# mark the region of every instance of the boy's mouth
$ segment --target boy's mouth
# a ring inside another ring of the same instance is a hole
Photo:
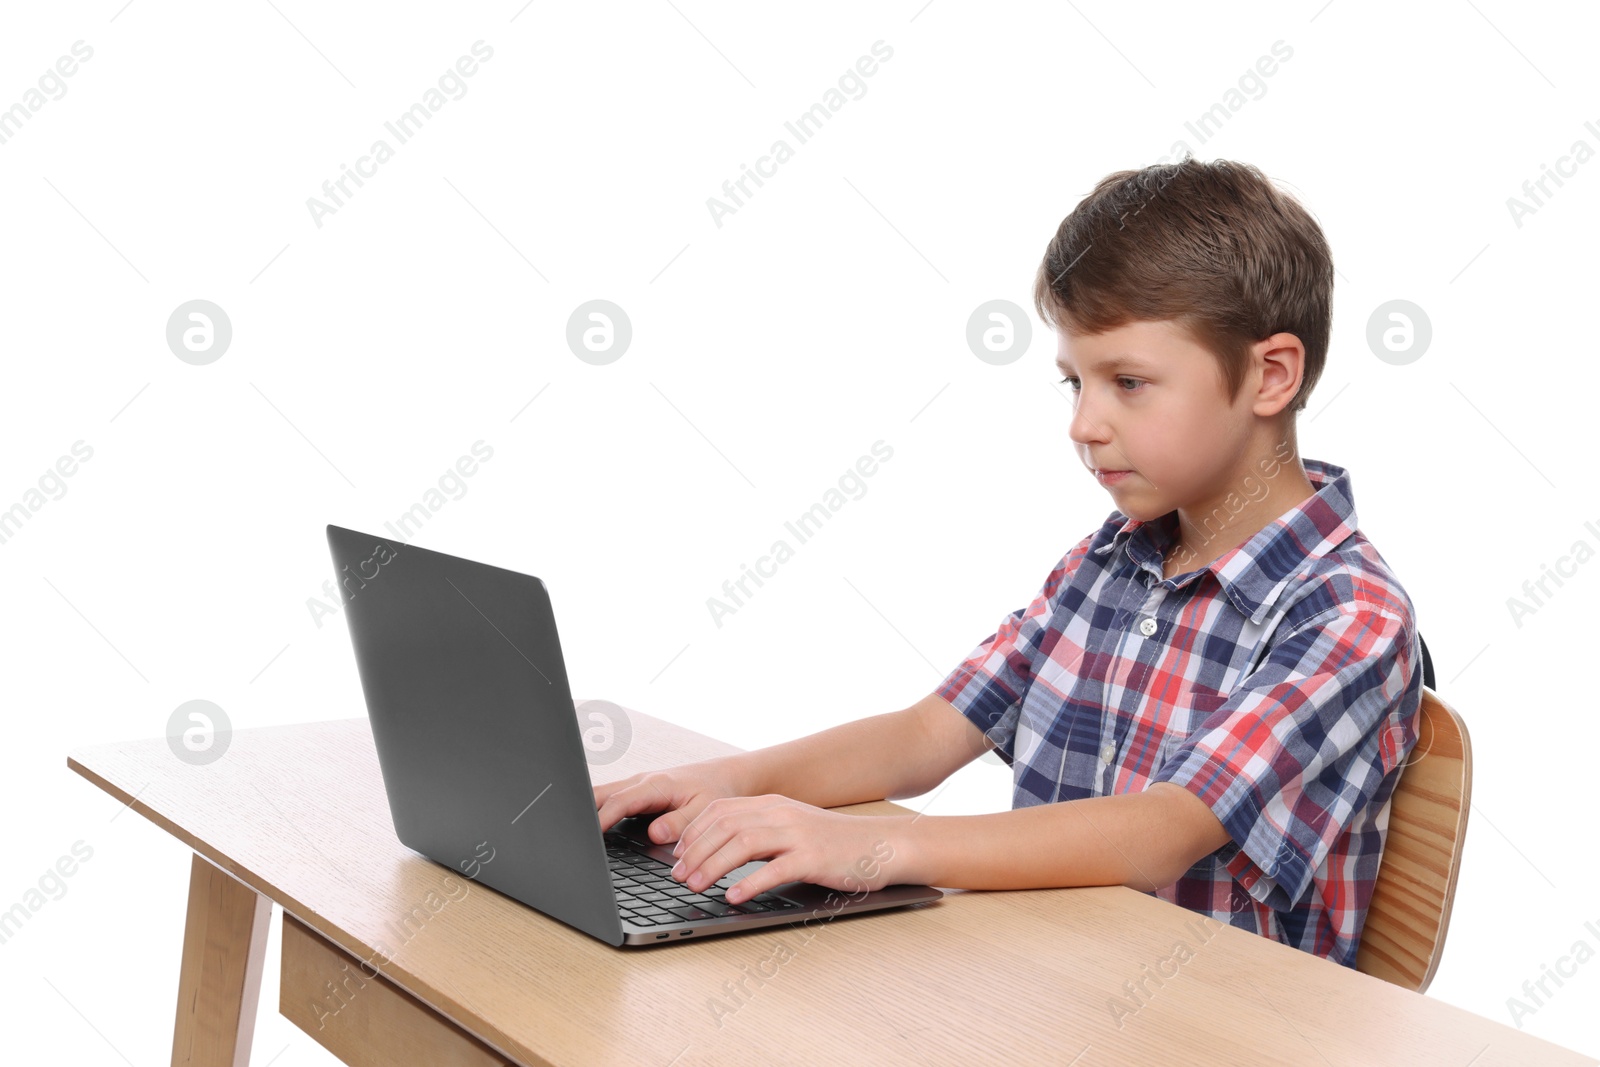
[[[1102,485],[1112,485],[1117,483],[1124,479],[1131,472],[1127,470],[1112,470],[1096,469],[1094,472],[1097,479]]]

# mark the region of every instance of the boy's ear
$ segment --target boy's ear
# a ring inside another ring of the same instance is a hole
[[[1253,370],[1259,370],[1259,382],[1252,411],[1256,415],[1269,417],[1277,414],[1289,405],[1297,393],[1303,380],[1305,353],[1303,344],[1294,333],[1279,332],[1256,343],[1252,350]]]

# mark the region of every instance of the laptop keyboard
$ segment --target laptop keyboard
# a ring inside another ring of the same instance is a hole
[[[732,915],[770,913],[798,909],[801,905],[768,891],[738,904],[727,904],[723,893],[739,879],[728,874],[699,893],[671,877],[671,866],[636,850],[625,838],[606,835],[606,848],[611,880],[623,919],[639,926],[663,925]]]

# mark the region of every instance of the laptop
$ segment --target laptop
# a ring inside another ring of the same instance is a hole
[[[672,847],[655,844],[644,834],[651,817],[631,816],[602,834],[577,710],[571,697],[549,595],[537,577],[421,548],[403,541],[328,525],[327,535],[395,831],[402,845],[612,946],[653,945],[921,903],[942,898],[940,890],[923,885],[897,885],[870,892],[843,893],[810,883],[788,882],[737,906],[726,903],[722,892],[766,861],[752,861],[697,894],[671,876]]]

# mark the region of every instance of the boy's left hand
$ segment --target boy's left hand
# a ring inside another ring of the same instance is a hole
[[[728,888],[724,894],[728,904],[737,904],[785,882],[804,881],[855,894],[912,881],[901,872],[906,862],[904,832],[910,817],[848,815],[809,805],[777,794],[719,799],[710,802],[684,830],[673,852],[679,861],[673,876],[699,892],[734,869],[753,860],[768,860],[764,866]]]

